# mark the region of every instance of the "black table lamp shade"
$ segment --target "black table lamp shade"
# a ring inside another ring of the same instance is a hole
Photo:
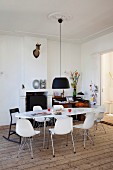
[[[53,81],[52,85],[52,89],[65,89],[70,88],[69,82],[67,78],[65,77],[56,77]]]

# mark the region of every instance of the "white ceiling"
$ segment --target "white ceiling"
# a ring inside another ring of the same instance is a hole
[[[0,0],[0,33],[3,34],[29,34],[27,35],[46,37],[50,39],[55,39],[59,37],[59,24],[57,20],[52,20],[48,19],[48,15],[52,13],[59,12],[63,14],[69,15],[72,16],[71,20],[69,21],[64,21],[62,24],[62,39],[74,42],[84,42],[97,37],[108,33],[113,32],[113,0]]]

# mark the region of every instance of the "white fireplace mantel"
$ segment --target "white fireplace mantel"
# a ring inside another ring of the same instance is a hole
[[[53,91],[52,93],[51,89],[30,89],[32,90],[25,89],[21,89],[20,92],[20,104],[19,108],[20,106],[20,111],[23,112],[27,111],[26,110],[26,93],[29,92],[46,92],[47,94],[47,107],[52,107],[52,99]]]

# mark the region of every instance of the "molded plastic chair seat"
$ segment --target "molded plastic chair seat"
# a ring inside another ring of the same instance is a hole
[[[38,131],[34,130],[32,125],[30,121],[26,119],[19,119],[17,120],[16,129],[16,133],[20,136],[22,137],[21,143],[19,148],[18,155],[18,157],[21,150],[22,149],[23,149],[26,144],[29,148],[31,152],[31,158],[33,158],[32,143],[32,137],[36,135],[36,134],[40,134],[40,131]],[[28,141],[27,139],[29,139],[29,143]]]
[[[50,135],[51,133],[51,138],[53,153],[53,157],[55,157],[54,149],[53,140],[53,135],[65,135],[71,133],[73,147],[74,149],[74,154],[75,152],[75,147],[73,137],[73,121],[72,117],[65,117],[67,118],[58,119],[56,120],[55,127],[50,129],[49,130]],[[48,146],[49,144],[49,139],[48,141]]]
[[[95,110],[95,121],[97,122],[101,122],[101,121],[104,117],[105,108],[102,106],[101,106],[96,109]]]
[[[56,110],[61,110],[59,109],[63,110],[64,109],[63,105],[53,105],[53,109]]]
[[[106,134],[106,131],[103,124],[100,122],[102,122],[103,117],[104,119],[105,107],[103,106],[101,106],[96,109],[95,110],[95,123],[94,121],[95,125],[95,130],[97,130],[98,123],[101,123],[102,128],[103,128],[103,129]]]
[[[45,119],[42,117],[38,118],[35,118],[35,121],[42,123],[45,121]],[[40,106],[34,106],[33,109],[33,111],[38,111],[42,110],[42,107]],[[47,118],[46,117],[46,121],[51,121],[49,120],[51,119]]]
[[[44,118],[35,118],[35,121],[42,123],[44,122]],[[46,118],[46,121],[50,121],[50,119],[48,118]]]
[[[53,105],[54,112],[55,111],[57,111],[62,112],[64,108],[63,105]],[[61,117],[54,116],[54,125],[55,123],[55,119],[57,119]],[[68,116],[63,116],[64,118]]]
[[[84,139],[84,147],[85,149],[85,145],[86,137],[88,137],[92,143],[93,145],[94,143],[89,134],[89,129],[94,125],[94,121],[95,113],[86,113],[86,117],[84,123],[83,124],[75,125],[74,124],[73,128],[82,129],[84,130],[84,135],[83,133]]]
[[[83,124],[78,124],[80,125],[75,125],[74,127],[83,129]]]

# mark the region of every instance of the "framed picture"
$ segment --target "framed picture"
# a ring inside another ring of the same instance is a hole
[[[69,102],[70,102],[74,101],[73,96],[66,96],[66,100]]]

